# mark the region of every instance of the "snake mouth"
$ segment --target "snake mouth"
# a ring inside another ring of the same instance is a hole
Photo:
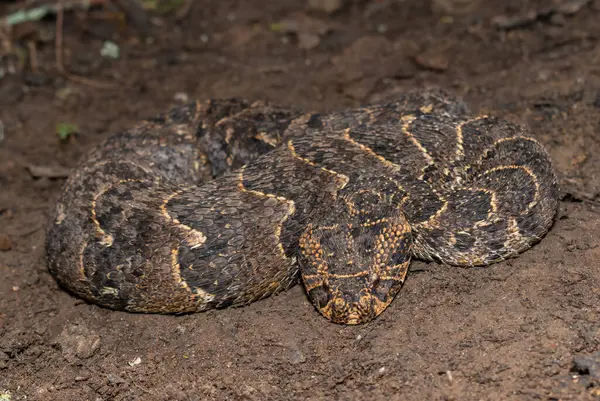
[[[356,325],[365,324],[371,321],[376,317],[372,314],[363,314],[351,307],[352,310],[340,319],[334,318],[333,317],[332,322],[340,324],[351,325]]]
[[[387,308],[401,288],[402,280],[386,277],[376,277],[366,283],[359,280],[349,281],[344,279],[334,280],[330,278],[325,280],[315,275],[303,276],[306,287],[310,287],[308,295],[314,305],[321,315],[333,323],[345,325],[358,325],[368,323],[376,318]]]
[[[361,294],[359,299],[355,301],[351,301],[345,298],[341,295],[333,295],[330,299],[323,307],[318,307],[321,314],[333,323],[348,325],[357,325],[369,323],[383,312],[391,302],[394,296],[388,296],[383,300],[379,299],[375,293],[366,291]]]

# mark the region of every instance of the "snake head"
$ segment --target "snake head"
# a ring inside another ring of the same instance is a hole
[[[397,205],[379,194],[371,192],[360,192],[348,197],[340,198],[326,219],[308,225],[299,239],[300,253],[299,258],[301,274],[307,292],[313,303],[323,316],[335,323],[344,324],[360,324],[369,322],[377,316],[387,307],[401,287],[408,269],[412,239],[409,225]]]

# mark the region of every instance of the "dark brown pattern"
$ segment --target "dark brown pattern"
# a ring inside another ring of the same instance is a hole
[[[50,270],[62,285],[84,299],[107,307],[135,312],[174,313],[244,305],[292,286],[300,273],[310,299],[324,316],[336,323],[353,324],[368,322],[382,312],[398,292],[407,273],[411,256],[458,266],[485,265],[518,255],[540,240],[552,224],[558,204],[557,180],[545,149],[518,126],[492,117],[470,115],[465,104],[440,91],[409,93],[392,102],[322,115],[301,113],[258,102],[227,100],[192,103],[114,136],[92,152],[76,169],[66,184],[47,235],[47,248]]]

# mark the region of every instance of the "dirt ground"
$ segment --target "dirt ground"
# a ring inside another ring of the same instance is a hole
[[[191,8],[153,16],[135,26],[124,24],[122,11],[105,7],[64,14],[63,65],[69,74],[93,80],[89,83],[59,75],[55,63],[55,18],[51,16],[34,24],[38,34],[33,72],[25,33],[13,45],[25,65],[13,73],[6,67],[0,85],[0,223],[0,391],[0,400],[285,400],[289,399],[496,400],[583,400],[600,398],[600,135],[600,1],[508,1],[444,0],[348,1],[329,13],[309,7],[308,0],[212,0],[191,3]],[[557,222],[541,243],[518,258],[486,268],[462,269],[415,261],[402,291],[387,311],[371,324],[349,328],[329,323],[310,304],[301,286],[246,307],[184,316],[137,315],[111,311],[78,300],[60,288],[49,274],[44,257],[44,230],[66,173],[83,153],[111,134],[188,99],[235,97],[266,100],[307,110],[324,111],[375,101],[412,88],[440,86],[461,95],[475,110],[497,115],[526,126],[549,150],[560,176],[562,200]],[[55,131],[66,124],[75,124],[78,132],[62,142]],[[100,53],[107,40],[119,45],[118,59]],[[0,16],[15,11],[16,4],[0,3]]]

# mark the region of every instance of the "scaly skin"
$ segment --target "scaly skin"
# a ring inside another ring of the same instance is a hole
[[[116,135],[88,154],[66,183],[48,232],[47,248],[50,270],[61,284],[81,298],[111,308],[135,312],[178,313],[244,305],[288,288],[301,276],[308,295],[322,315],[338,324],[358,324],[368,322],[383,312],[401,288],[412,256],[459,266],[487,265],[519,254],[540,240],[552,224],[558,205],[557,180],[545,149],[518,126],[491,117],[470,115],[465,105],[441,91],[407,93],[395,101],[327,114],[306,114],[258,102],[250,103],[232,99],[193,103]]]

